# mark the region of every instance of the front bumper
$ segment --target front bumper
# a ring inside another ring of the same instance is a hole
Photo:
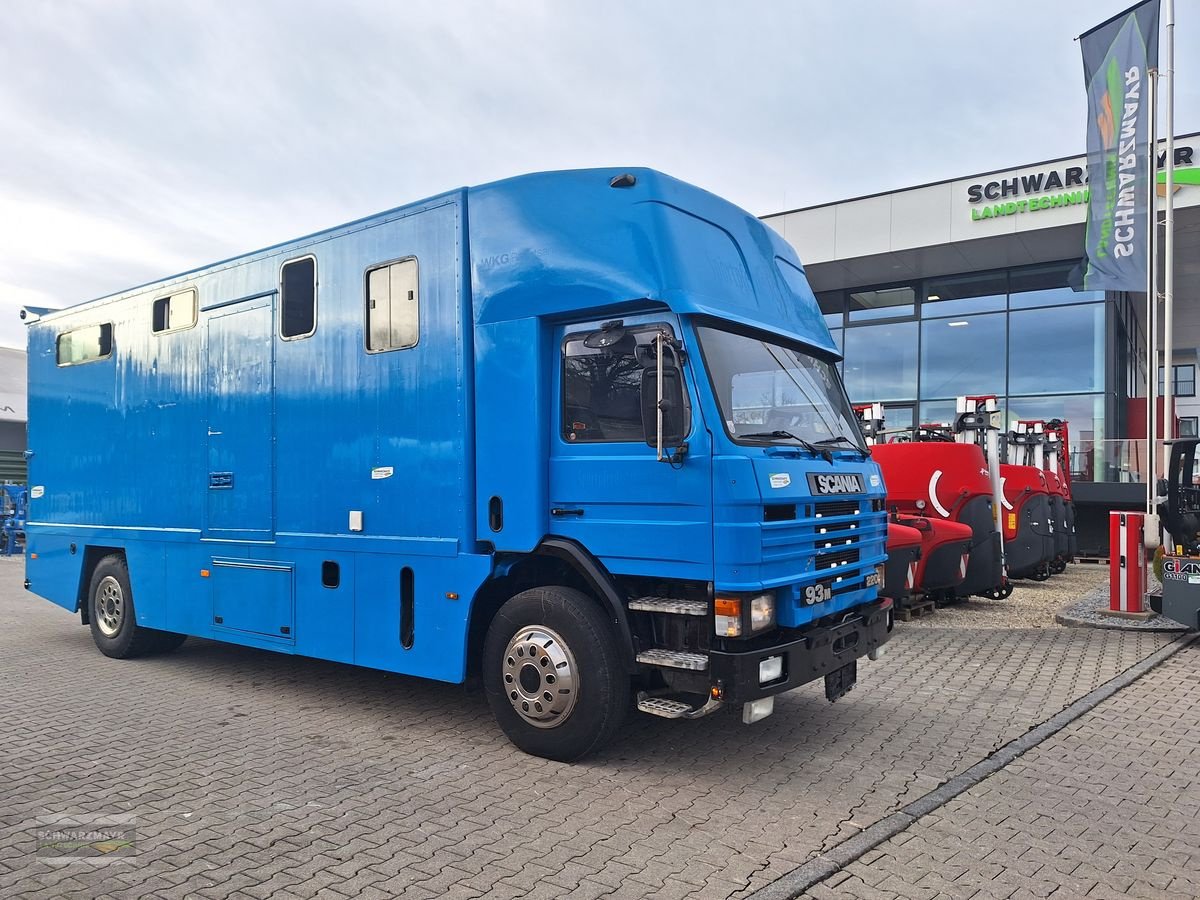
[[[889,599],[857,608],[851,618],[837,626],[814,626],[795,639],[773,646],[734,651],[710,650],[709,667],[714,687],[719,687],[725,703],[742,703],[787,691],[822,677],[877,649],[890,638],[893,625],[892,605]],[[783,656],[783,676],[767,684],[759,684],[760,662],[775,656]]]

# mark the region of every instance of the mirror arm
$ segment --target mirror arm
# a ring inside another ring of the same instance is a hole
[[[663,452],[664,436],[663,432],[664,422],[663,406],[664,396],[664,387],[663,383],[664,375],[664,334],[660,331],[656,336],[656,370],[657,374],[656,426],[657,461],[663,461],[664,457]]]

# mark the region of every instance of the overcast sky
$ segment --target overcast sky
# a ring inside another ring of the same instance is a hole
[[[737,2],[321,2],[258,0],[41,2],[7,4],[0,43],[0,345],[24,346],[19,305],[65,306],[453,188],[540,169],[632,165],[652,166],[716,192],[760,214],[1082,152],[1085,109],[1077,34],[1122,9],[1124,0],[1008,0],[967,4],[953,0],[864,0]],[[1180,0],[1177,133],[1200,130],[1200,5]]]

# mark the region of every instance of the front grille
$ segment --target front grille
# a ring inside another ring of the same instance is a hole
[[[860,500],[845,500],[841,501],[819,502],[815,504],[815,517],[820,518],[855,515],[859,514]]]
[[[845,550],[825,553],[818,553],[816,560],[816,571],[822,571],[839,568],[842,566],[857,563],[860,558],[860,550],[857,547]]]

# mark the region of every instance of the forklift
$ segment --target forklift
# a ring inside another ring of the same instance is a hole
[[[1149,598],[1151,609],[1191,630],[1200,630],[1200,486],[1196,482],[1196,456],[1200,438],[1170,440],[1171,450],[1167,476],[1158,482],[1158,514],[1170,540],[1164,543],[1169,552],[1163,558],[1161,596],[1151,594]]]

